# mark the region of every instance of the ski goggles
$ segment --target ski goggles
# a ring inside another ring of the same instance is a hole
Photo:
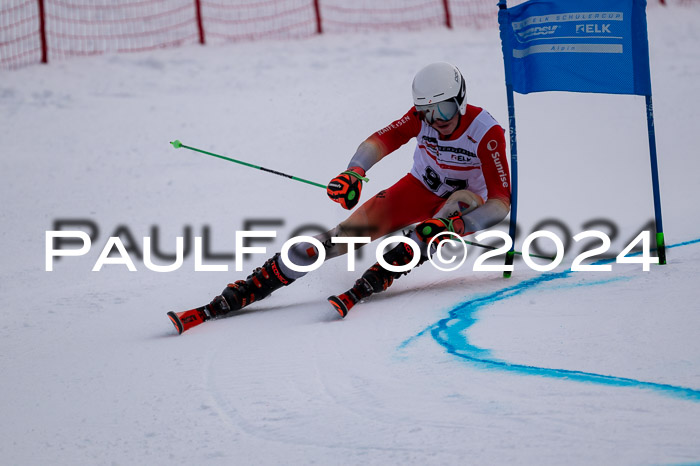
[[[436,119],[447,121],[453,118],[456,114],[458,110],[458,106],[454,99],[423,105],[416,105],[415,107],[420,117],[430,124],[434,123]]]

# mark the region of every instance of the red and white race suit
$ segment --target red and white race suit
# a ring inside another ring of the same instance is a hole
[[[448,138],[443,138],[438,131],[419,118],[415,108],[411,108],[403,117],[371,135],[366,142],[378,147],[378,154],[371,159],[354,156],[349,165],[361,165],[365,170],[415,137],[416,141],[412,171],[391,187],[381,192],[361,206],[340,227],[349,226],[356,230],[366,226],[375,230],[370,236],[378,238],[392,232],[434,216],[453,192],[466,189],[480,196],[484,201],[498,198],[506,209],[510,206],[510,178],[506,153],[504,130],[488,112],[476,106],[468,105],[465,115],[461,116],[457,129]]]
[[[347,245],[340,243],[332,243],[331,237],[368,236],[373,240],[433,217],[445,215],[447,210],[452,211],[452,202],[448,198],[454,193],[456,198],[467,189],[487,203],[462,216],[465,226],[464,234],[490,227],[506,217],[510,206],[510,181],[503,130],[489,113],[479,107],[468,105],[465,115],[461,116],[457,129],[448,137],[444,138],[433,128],[419,118],[415,108],[411,108],[403,117],[371,135],[358,149],[347,167],[359,166],[365,170],[415,137],[417,141],[412,170],[392,186],[380,192],[360,206],[343,222],[328,232],[316,236],[324,245],[328,259],[347,253]],[[313,262],[318,252],[309,243],[299,243],[289,251],[293,262],[302,265]]]

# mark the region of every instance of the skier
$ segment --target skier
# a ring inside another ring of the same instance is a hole
[[[439,233],[448,232],[463,236],[491,227],[505,218],[510,209],[510,180],[505,148],[504,130],[487,111],[467,103],[465,81],[460,71],[453,64],[438,62],[426,66],[417,73],[412,84],[413,106],[404,116],[373,134],[360,145],[343,172],[328,183],[327,191],[328,197],[350,211],[358,204],[366,172],[379,161],[415,137],[416,143],[412,170],[395,184],[372,197],[332,230],[314,237],[324,245],[327,259],[347,253],[347,244],[330,242],[330,238],[356,236],[361,232],[373,240],[418,223],[408,236],[420,245],[420,265],[429,257],[428,243]],[[278,252],[244,280],[230,284],[208,305],[180,313],[168,313],[179,333],[212,318],[222,317],[262,299],[281,287],[289,285],[306,273],[291,270],[282,260]],[[358,279],[349,291],[328,299],[342,317],[360,300],[387,289],[402,273],[391,272],[376,262]],[[315,263],[319,252],[313,244],[301,242],[291,247],[288,258],[295,264],[302,266]],[[407,243],[400,243],[382,256],[387,263],[398,266],[409,264],[414,258],[414,251]]]

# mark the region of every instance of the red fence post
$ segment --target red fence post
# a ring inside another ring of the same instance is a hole
[[[313,2],[316,16],[317,32],[318,34],[322,34],[322,20],[321,16],[319,0],[314,0]]]
[[[449,0],[443,0],[443,4],[445,12],[445,24],[447,28],[451,29],[452,27],[451,16],[449,6]]]
[[[201,8],[201,4],[200,0],[195,0],[196,16],[197,23],[199,35],[199,40],[200,44],[205,45],[205,36],[202,17]]]
[[[41,52],[42,54],[41,59],[41,63],[48,63],[48,50],[46,37],[45,24],[45,17],[44,0],[38,0],[39,18],[39,29],[41,44]]]

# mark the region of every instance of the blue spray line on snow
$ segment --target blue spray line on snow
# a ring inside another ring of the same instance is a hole
[[[544,284],[570,277],[573,273],[570,269],[562,272],[546,274],[527,280],[492,293],[477,297],[459,304],[449,311],[449,316],[403,342],[398,348],[403,349],[416,339],[429,332],[433,338],[451,354],[487,368],[507,371],[525,375],[532,375],[613,386],[653,389],[668,395],[700,402],[700,390],[666,384],[648,382],[632,379],[572,370],[547,368],[510,363],[491,357],[489,350],[477,347],[471,344],[465,334],[465,330],[477,322],[476,313],[482,308],[491,304],[514,297]],[[624,279],[620,277],[591,282],[572,284],[571,287],[600,285]],[[693,240],[666,246],[668,249],[700,243],[700,238]],[[615,260],[602,260],[594,264],[610,263]]]

